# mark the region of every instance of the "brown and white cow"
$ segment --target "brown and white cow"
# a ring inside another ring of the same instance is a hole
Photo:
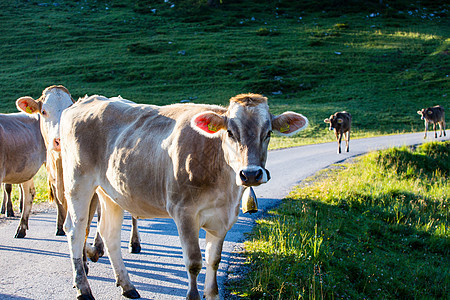
[[[267,98],[256,94],[244,94],[231,98],[228,108],[213,105],[179,104],[159,107],[109,99],[101,96],[91,96],[79,101],[63,113],[61,124],[61,139],[65,190],[69,211],[65,226],[68,236],[75,283],[79,299],[94,299],[82,264],[82,250],[90,197],[97,191],[103,212],[99,228],[113,267],[117,284],[121,286],[124,297],[139,298],[139,294],[130,280],[120,252],[120,232],[124,209],[139,218],[173,218],[177,226],[189,280],[187,299],[199,299],[197,277],[202,267],[202,256],[198,241],[200,227],[206,230],[206,242],[205,259],[207,264],[204,297],[208,299],[217,299],[219,294],[216,276],[225,235],[238,218],[240,202],[244,187],[261,185],[271,178],[265,167],[268,143],[273,130],[288,135],[305,128],[309,121],[303,116],[292,111],[276,116],[269,114]]]
[[[14,113],[10,114],[0,114],[0,182],[10,184],[20,184],[23,195],[23,207],[21,219],[15,237],[22,238],[26,236],[26,231],[28,228],[28,219],[30,214],[35,193],[33,178],[45,161],[46,155],[46,148],[40,132],[39,121],[39,116],[32,116],[22,113]],[[8,204],[8,200],[4,198],[3,205],[8,216],[13,216],[12,203]],[[7,191],[4,185],[6,194]]]
[[[439,124],[440,129],[440,133],[439,137],[443,136],[442,135],[446,136],[445,127],[446,126],[445,121],[445,111],[443,107],[439,105],[437,105],[437,106],[425,108],[416,112],[420,115],[421,115],[421,119],[424,120],[425,124],[425,133],[424,138],[428,137],[427,136],[428,127],[429,123],[432,123],[435,134],[435,138],[437,138],[436,125],[437,124]]]
[[[346,145],[346,152],[349,152],[349,148],[350,134],[352,117],[351,114],[345,111],[337,112],[324,120],[324,122],[330,124],[329,130],[334,130],[335,135],[338,143],[338,148],[337,153],[341,153],[341,141],[343,136],[345,137]]]
[[[62,112],[69,107],[75,102],[67,88],[61,85],[55,85],[46,88],[43,92],[40,98],[36,100],[28,96],[19,98],[16,102],[17,108],[30,114],[39,114],[41,118],[40,126],[42,135],[47,146],[47,170],[50,186],[50,198],[55,199],[58,207],[58,229],[57,234],[64,235],[63,226],[66,217],[67,207],[67,203],[64,196],[63,171],[61,162],[59,128]],[[97,261],[99,257],[103,255],[103,243],[99,235],[96,233],[94,247],[87,246],[87,254],[93,261]],[[132,220],[132,234],[130,240],[130,252],[138,254],[141,250],[137,225],[137,220]],[[89,220],[92,220],[96,209],[98,205],[98,195],[93,195],[91,203]],[[98,211],[99,219],[101,212],[99,207]]]

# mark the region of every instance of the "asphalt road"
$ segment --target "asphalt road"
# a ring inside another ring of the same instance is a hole
[[[51,207],[31,216],[26,239],[13,239],[19,219],[0,217],[0,299],[44,299],[63,300],[76,298],[76,291],[72,287],[72,274],[66,238],[54,236],[56,215],[55,210]],[[218,273],[219,286],[222,287],[226,279],[233,251],[243,239],[243,233],[250,231],[256,218],[269,208],[279,204],[282,198],[286,196],[292,188],[304,179],[328,166],[365,153],[374,150],[403,145],[414,145],[434,140],[434,138],[423,139],[423,133],[418,133],[354,140],[350,141],[350,153],[336,154],[336,143],[330,143],[298,147],[283,150],[269,151],[267,169],[271,172],[272,178],[268,183],[255,189],[259,204],[259,212],[252,215],[240,215],[239,219],[227,236]],[[141,237],[142,249],[141,254],[129,254],[127,248],[131,227],[131,217],[126,215],[122,233],[122,253],[131,279],[140,293],[143,299],[184,299],[187,288],[187,276],[182,258],[182,252],[174,222],[169,219],[138,220]],[[115,286],[114,275],[107,257],[103,257],[96,263],[89,262],[89,281],[95,298],[104,300],[121,299],[121,289]],[[202,294],[205,274],[205,267],[199,277],[199,289]],[[202,230],[200,243],[203,252],[205,235]],[[450,131],[448,130],[446,140],[450,139]],[[96,219],[92,226],[96,226]],[[91,236],[88,241],[93,242]]]

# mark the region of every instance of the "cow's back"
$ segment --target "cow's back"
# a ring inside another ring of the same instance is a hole
[[[351,126],[352,117],[351,114],[345,111],[341,112],[337,112],[335,115],[337,119],[342,119],[343,121],[339,126],[338,131],[342,132],[342,133],[346,132],[350,130]]]
[[[62,118],[61,137],[70,139],[69,143],[75,142],[78,147],[84,173],[95,174],[94,178],[100,178],[98,183],[113,199],[117,199],[122,207],[140,217],[166,216],[167,201],[190,201],[203,193],[216,188],[215,185],[226,180],[228,185],[231,177],[225,171],[230,169],[223,159],[223,154],[220,140],[207,138],[194,131],[190,125],[191,117],[200,112],[210,110],[225,112],[223,108],[216,106],[184,104],[159,107],[148,105],[143,105],[121,100],[112,100],[97,96],[81,101],[65,111]],[[185,200],[187,193],[190,200]]]
[[[3,182],[15,184],[22,183],[30,179],[34,176],[45,161],[46,153],[46,148],[40,130],[39,117],[34,115],[31,116],[23,113],[16,113],[12,114],[0,114],[0,162]]]
[[[443,107],[439,105],[427,109],[429,110],[433,113],[431,114],[426,113],[426,118],[430,121],[434,123],[440,122],[444,121],[445,117],[445,111]]]

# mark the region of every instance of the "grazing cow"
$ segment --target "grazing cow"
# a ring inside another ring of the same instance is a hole
[[[425,133],[424,138],[428,137],[427,136],[428,127],[429,123],[433,123],[433,127],[435,134],[435,138],[437,138],[436,125],[437,124],[439,124],[440,129],[440,133],[439,137],[441,137],[443,132],[444,137],[445,135],[446,137],[445,126],[446,126],[445,121],[445,112],[443,107],[439,105],[436,106],[427,108],[417,111],[418,114],[421,115],[421,119],[424,120],[425,124]]]
[[[206,243],[205,258],[207,267],[204,294],[205,299],[215,299],[219,296],[216,277],[225,235],[238,218],[240,202],[244,187],[256,186],[266,182],[271,178],[265,167],[268,143],[273,130],[287,136],[303,129],[309,124],[305,117],[290,111],[277,116],[270,115],[266,97],[255,94],[243,94],[231,98],[228,108],[213,105],[185,104],[158,106],[138,104],[123,100],[115,100],[100,96],[86,97],[64,111],[61,123],[61,139],[65,189],[69,210],[65,225],[68,235],[75,283],[79,299],[93,299],[82,261],[82,252],[89,200],[97,190],[103,212],[99,227],[115,274],[117,285],[121,286],[124,297],[139,298],[139,294],[130,280],[120,252],[120,230],[123,219],[123,210],[129,211],[135,218],[173,218],[177,227],[189,280],[187,299],[199,299],[197,277],[202,267],[202,256],[198,241],[200,227],[206,230]]]
[[[345,111],[341,112],[337,112],[328,118],[323,121],[330,124],[329,130],[334,130],[335,135],[338,143],[338,148],[337,153],[341,153],[341,144],[342,136],[346,135],[345,136],[346,146],[346,152],[349,152],[349,148],[350,134],[352,117],[350,113]]]
[[[15,235],[16,238],[22,238],[26,236],[26,231],[28,228],[28,220],[35,194],[34,184],[32,179],[45,161],[46,155],[46,148],[40,132],[39,123],[39,116],[32,116],[22,113],[13,113],[11,114],[0,114],[0,182],[10,184],[20,184],[23,195],[23,207],[22,214],[18,228]],[[4,206],[8,216],[13,216],[12,203],[8,203],[7,198],[4,198],[2,206]],[[6,186],[5,193],[7,193],[10,186]]]
[[[41,117],[41,129],[42,135],[47,146],[47,170],[50,186],[50,198],[55,199],[58,207],[58,235],[65,235],[63,228],[67,210],[67,203],[64,196],[63,171],[61,163],[60,147],[59,128],[62,112],[69,107],[75,102],[66,87],[59,85],[55,85],[46,88],[43,92],[41,97],[36,100],[28,96],[19,98],[16,103],[18,109],[31,114],[39,114]],[[92,261],[97,261],[103,254],[103,242],[97,233],[94,242],[94,247],[87,246],[86,250],[88,255]],[[137,227],[137,221],[133,219],[132,226],[132,233],[130,241],[130,252],[135,253],[139,253],[141,249]],[[98,216],[100,219],[100,208],[98,204],[98,195],[93,195],[90,207],[89,221],[93,218],[95,211],[98,206]]]

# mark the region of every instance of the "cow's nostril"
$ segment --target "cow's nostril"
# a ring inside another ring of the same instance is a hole
[[[55,150],[59,151],[60,149],[60,140],[59,138],[55,138],[53,141],[53,146]]]
[[[240,175],[241,180],[245,183],[249,180],[248,179],[245,174],[244,171],[241,170],[239,175]]]
[[[258,182],[262,179],[263,175],[263,172],[260,168],[256,173],[255,180],[256,178],[256,182]]]

